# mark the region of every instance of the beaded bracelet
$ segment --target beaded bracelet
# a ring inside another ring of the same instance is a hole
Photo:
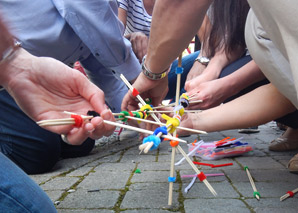
[[[167,76],[168,73],[170,69],[170,67],[161,73],[154,73],[147,68],[145,64],[145,61],[146,55],[145,55],[142,60],[142,71],[145,76],[151,80],[158,80],[162,79]]]

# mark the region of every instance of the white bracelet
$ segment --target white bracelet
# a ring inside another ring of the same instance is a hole
[[[18,48],[19,47],[21,46],[21,43],[17,41],[15,41],[13,46],[10,46],[3,52],[1,57],[0,58],[0,64],[1,64],[13,57],[13,56],[15,52]]]

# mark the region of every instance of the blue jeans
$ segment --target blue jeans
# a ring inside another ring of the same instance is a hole
[[[183,73],[181,76],[181,84],[180,95],[185,92],[184,87],[187,75],[191,68],[195,60],[199,54],[199,50],[198,52],[193,53],[182,58],[182,66],[184,69]],[[222,78],[234,72],[252,60],[251,56],[245,56],[245,55],[228,65],[221,71],[219,78]],[[178,60],[175,60],[172,65],[170,72],[168,76],[169,81],[168,85],[169,87],[169,91],[165,99],[173,99],[175,102],[176,86],[177,76],[175,72],[176,68],[178,65]],[[275,120],[276,121],[286,125],[297,130],[298,126],[298,110],[295,111]],[[266,79],[255,83],[240,91],[236,94],[230,97],[224,101],[224,103],[228,102],[249,92],[257,88],[258,87],[269,83],[270,82]]]
[[[43,190],[28,176],[19,168],[11,161],[5,156],[0,152],[0,211],[3,212],[33,212],[37,213],[42,212],[52,213],[50,212],[57,212],[52,202]]]
[[[89,154],[94,147],[95,141],[91,139],[87,139],[81,146],[72,146],[63,142],[60,135],[48,131],[40,127],[32,120],[28,116],[24,114],[11,97],[5,90],[0,92],[0,151],[15,163],[27,173],[32,174],[43,173],[51,170],[56,163],[62,158],[77,157]]]
[[[181,87],[180,94],[184,93],[185,92],[184,87],[187,75],[192,67],[195,59],[198,57],[200,51],[197,51],[182,58],[182,66],[184,69],[183,73],[181,76]],[[242,57],[223,68],[220,74],[219,78],[222,78],[234,72],[252,60],[251,56],[249,56],[243,55]],[[169,91],[166,97],[166,99],[171,99],[175,98],[176,88],[177,75],[176,75],[175,71],[178,65],[178,60],[175,60],[172,64],[172,66],[168,77],[169,81],[168,85],[169,87]],[[231,97],[230,97],[226,100],[223,102],[228,102],[249,92],[262,85],[269,83],[270,82],[266,79],[249,86],[235,95]]]

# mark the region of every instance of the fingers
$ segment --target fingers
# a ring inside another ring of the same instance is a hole
[[[133,50],[140,62],[140,64],[144,56],[147,52],[148,42],[148,38],[144,33],[138,32],[137,33],[133,33],[130,40],[132,45],[132,48]]]
[[[66,135],[68,143],[74,145],[79,145],[81,144],[89,137],[93,139],[98,139],[102,137],[103,136],[107,136],[111,135],[114,131],[115,130],[115,126],[109,125],[104,123],[104,120],[115,121],[115,119],[110,110],[103,110],[100,117],[93,117],[91,121],[87,123],[81,128],[74,128],[69,131]]]
[[[83,143],[88,137],[89,136],[88,132],[87,132],[82,128],[74,128],[69,132],[67,132],[69,133],[65,135],[65,138],[69,144],[74,145],[79,145]]]
[[[97,139],[103,136],[107,136],[111,135],[114,131],[115,130],[115,126],[114,126],[104,123],[104,120],[115,121],[115,119],[110,110],[105,110],[101,113],[101,117],[96,117],[92,119],[90,123],[85,125],[85,130],[89,132],[90,133],[89,136],[90,138]]]
[[[132,111],[138,109],[138,100],[136,100],[136,98],[132,95],[131,91],[128,91],[128,92],[124,97],[122,101],[121,108],[122,110],[127,111]]]

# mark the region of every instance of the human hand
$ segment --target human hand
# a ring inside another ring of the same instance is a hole
[[[214,70],[210,70],[213,68],[208,67],[207,68],[203,70],[203,72],[199,75],[190,80],[185,82],[185,87],[184,87],[186,91],[190,91],[193,90],[201,84],[205,82],[206,82],[217,79],[218,77],[219,76],[213,73],[215,73]]]
[[[206,67],[206,66],[202,64],[197,61],[195,61],[191,69],[187,75],[186,82],[188,82],[200,75],[202,74]]]
[[[50,58],[33,56],[24,50],[20,48],[15,54],[14,58],[8,63],[3,71],[0,75],[0,83],[10,94],[25,113],[35,121],[50,119],[65,118],[63,111],[71,111],[78,114],[86,114],[88,110],[94,110],[101,114],[101,117],[95,117],[90,122],[85,124],[81,128],[76,128],[72,126],[53,126],[44,128],[58,134],[67,134],[68,140],[72,144],[80,144],[89,137],[95,139],[110,134],[114,131],[114,127],[103,123],[103,119],[114,121],[112,114],[105,105],[103,92],[93,84],[82,74],[78,71],[70,68],[57,60]]]
[[[168,81],[167,77],[164,78],[156,81],[148,79],[143,73],[141,73],[136,80],[132,86],[138,91],[140,96],[144,99],[149,98],[152,100],[152,104],[153,106],[157,106],[163,100],[166,95],[168,91]],[[128,92],[123,99],[122,103],[121,108],[126,111],[131,111],[135,110],[139,108],[138,105],[139,101],[133,96],[131,91],[128,91]]]
[[[132,48],[135,54],[141,63],[144,56],[146,55],[149,41],[149,39],[144,33],[140,32],[135,32],[130,34],[130,41],[132,45]]]
[[[225,82],[221,79],[215,79],[217,80],[208,81],[200,84],[196,87],[191,90],[187,91],[188,94],[195,94],[192,96],[192,100],[202,100],[202,102],[200,103],[191,104],[188,109],[206,109],[214,107],[220,105],[225,100],[232,95],[230,92],[227,92]]]

